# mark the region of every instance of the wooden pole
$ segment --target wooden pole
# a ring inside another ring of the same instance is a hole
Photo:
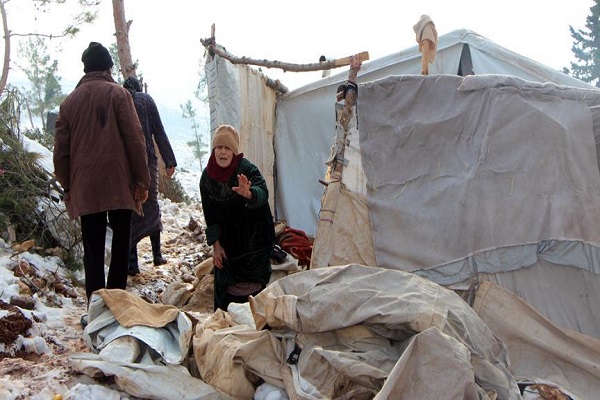
[[[360,55],[350,57],[349,63],[351,66],[349,73],[348,83],[346,86],[346,94],[344,100],[344,105],[338,122],[342,129],[336,142],[336,150],[331,167],[331,181],[341,181],[343,168],[347,163],[344,157],[346,146],[348,142],[349,130],[348,125],[351,118],[356,101],[357,93],[356,77],[361,65],[361,60]]]
[[[211,54],[213,53],[228,60],[233,64],[244,64],[260,66],[268,68],[276,68],[284,70],[282,71],[301,72],[327,70],[341,67],[349,65],[350,61],[353,56],[350,56],[332,60],[315,63],[303,64],[297,64],[278,61],[262,60],[255,59],[248,57],[238,57],[229,53],[221,46],[217,46],[213,36],[212,38],[200,40],[203,46],[208,49]],[[361,62],[369,59],[369,54],[366,50],[358,54]]]

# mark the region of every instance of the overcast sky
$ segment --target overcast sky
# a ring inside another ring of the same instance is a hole
[[[566,2],[551,2],[547,0],[507,0],[503,1],[463,0],[460,4],[444,0],[431,0],[426,2],[352,1],[305,0],[299,2],[263,1],[133,0],[125,0],[126,19],[131,20],[130,41],[133,59],[139,61],[140,70],[152,96],[175,108],[192,97],[198,78],[198,63],[205,53],[199,39],[209,37],[212,23],[216,25],[216,40],[233,55],[295,63],[316,63],[321,53],[330,57],[342,57],[365,51],[374,59],[408,48],[416,44],[413,26],[423,14],[429,15],[435,23],[439,36],[457,29],[469,29],[511,50],[558,70],[574,61],[571,50],[573,41],[569,33],[569,25],[583,30],[593,0],[573,0]],[[74,88],[66,82],[76,82],[83,73],[81,54],[90,41],[98,41],[108,47],[114,40],[114,23],[112,17],[112,2],[104,0],[100,18],[92,26],[84,27],[78,36],[63,46],[64,50],[56,55],[63,80],[63,90],[68,93]],[[7,2],[9,30],[21,33],[47,30],[49,20],[55,25],[71,17],[68,12],[51,13],[35,18],[36,14],[21,7],[31,7],[31,1],[16,1]],[[297,73],[268,69],[264,73],[273,78],[279,79],[291,89],[320,78],[319,72]],[[16,60],[16,45],[14,45],[12,59]]]

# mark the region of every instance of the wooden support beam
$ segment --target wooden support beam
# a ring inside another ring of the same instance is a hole
[[[264,59],[260,60],[247,57],[238,57],[226,51],[222,46],[218,46],[214,40],[214,35],[210,38],[200,40],[203,46],[212,54],[216,54],[228,60],[233,64],[243,64],[259,66],[269,68],[276,68],[284,70],[282,71],[301,72],[327,70],[350,65],[350,61],[353,56],[345,57],[327,61],[305,64],[297,64],[278,61],[273,61]],[[369,53],[366,51],[358,53],[361,62],[369,59]]]

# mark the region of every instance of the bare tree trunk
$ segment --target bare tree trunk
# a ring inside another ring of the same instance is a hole
[[[132,21],[126,21],[124,6],[124,0],[113,0],[113,15],[115,24],[115,28],[120,64],[121,73],[125,79],[131,76],[136,76],[136,70],[137,66],[133,63],[129,41],[129,31]],[[165,166],[157,146],[154,143],[146,145],[154,145],[156,153],[159,158],[158,162],[159,168],[159,191],[162,193],[171,193],[171,199],[176,198],[172,180],[166,176]]]
[[[10,59],[10,32],[8,29],[7,19],[5,7],[5,0],[0,0],[0,12],[2,20],[4,37],[5,48],[2,69],[2,74],[0,78],[0,93],[3,92],[6,86],[8,78]]]
[[[120,63],[120,70],[123,77],[125,79],[131,76],[136,76],[136,66],[132,60],[131,51],[129,41],[129,29],[132,21],[126,21],[124,6],[124,0],[113,0],[113,13],[117,45]]]
[[[34,124],[32,112],[30,107],[29,102],[27,99],[24,99],[25,105],[31,126],[31,129],[34,130],[35,128],[35,124]]]

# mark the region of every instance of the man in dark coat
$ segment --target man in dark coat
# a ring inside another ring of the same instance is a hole
[[[149,236],[152,248],[154,265],[161,265],[167,262],[162,256],[161,252],[160,235],[162,227],[160,208],[158,202],[158,183],[159,179],[158,160],[155,148],[155,141],[166,168],[166,173],[169,178],[173,176],[177,165],[174,153],[162,123],[158,109],[153,99],[149,94],[142,92],[142,86],[140,81],[133,76],[127,78],[123,85],[132,95],[136,109],[145,137],[149,171],[151,179],[148,198],[143,207],[143,216],[134,215],[132,223],[132,235],[129,267],[128,271],[129,275],[135,275],[139,273],[137,245],[143,238]]]
[[[85,73],[72,93],[61,103],[56,125],[53,159],[56,177],[65,192],[65,203],[70,219],[81,218],[81,229],[84,252],[86,291],[88,302],[93,292],[102,288],[126,289],[132,217],[133,211],[141,214],[142,206],[147,197],[150,182],[144,135],[130,94],[112,79],[111,72],[113,62],[107,49],[97,42],[92,42],[82,55]],[[111,257],[107,280],[105,283],[105,244],[108,220],[112,229]]]
[[[241,303],[248,301],[248,296],[258,294],[269,282],[272,271],[270,261],[275,241],[274,224],[268,200],[268,190],[266,182],[258,168],[238,152],[239,136],[236,129],[229,125],[222,125],[216,129],[212,142],[212,151],[208,163],[201,176],[200,188],[203,211],[207,227],[206,232],[207,243],[213,246],[214,276],[214,310],[219,308],[226,311],[230,302]]]

